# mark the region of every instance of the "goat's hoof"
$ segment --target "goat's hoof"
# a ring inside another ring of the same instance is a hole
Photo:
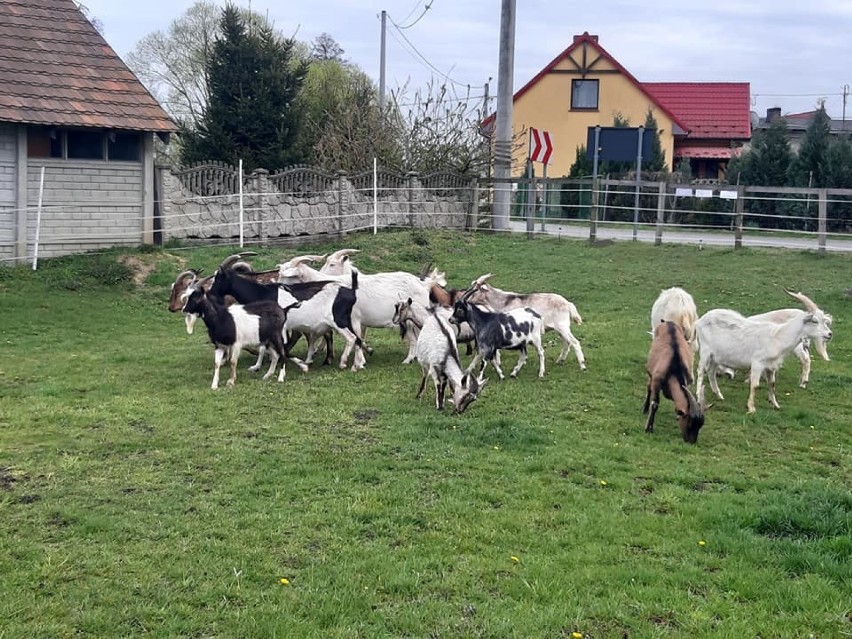
[[[800,388],[805,389],[807,388],[807,382],[803,382],[799,384],[799,386]]]
[[[229,380],[226,385],[228,388],[232,388],[235,386],[235,382]]]
[[[257,372],[260,368],[260,367],[253,365],[248,367],[248,370],[252,372]]]

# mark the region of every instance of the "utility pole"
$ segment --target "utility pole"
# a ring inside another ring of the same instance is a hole
[[[489,86],[492,79],[490,76],[487,83],[485,83],[484,87],[483,104],[480,122],[484,121],[488,117],[489,105]],[[483,143],[485,146],[486,157],[490,150],[490,142],[487,136],[483,136]],[[490,180],[491,176],[491,162],[486,162],[486,179]]]
[[[850,87],[848,83],[843,86],[843,105],[842,126],[842,130],[845,131],[846,129],[846,112],[847,100],[849,93]]]
[[[492,210],[492,229],[497,230],[506,230],[508,226],[511,195],[511,186],[509,181],[511,177],[513,118],[513,78],[516,0],[502,0],[499,49],[498,88],[494,153],[494,192]]]
[[[380,52],[380,65],[379,88],[379,106],[382,113],[384,112],[385,102],[385,90],[386,56],[386,30],[387,14],[386,10],[381,10],[381,29]]]

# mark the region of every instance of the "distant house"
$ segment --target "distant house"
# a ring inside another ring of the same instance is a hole
[[[55,255],[108,246],[152,242],[154,227],[154,134],[165,140],[177,128],[163,109],[111,48],[72,0],[0,0],[0,213],[0,259],[6,263],[26,258],[32,247],[41,172],[44,167],[41,238],[45,243],[40,255]]]
[[[633,126],[643,125],[650,109],[657,123],[659,136],[669,169],[682,160],[689,160],[695,177],[719,178],[728,160],[751,136],[749,104],[750,92],[749,83],[642,83],[600,45],[598,36],[585,33],[573,37],[573,42],[515,94],[513,100],[513,128],[517,132],[529,127],[550,131],[554,149],[553,161],[547,173],[552,176],[565,175],[575,160],[577,147],[586,145],[588,127],[613,125],[616,115]],[[516,173],[522,170],[527,151],[525,146],[513,156],[513,166]]]
[[[754,128],[760,130],[769,128],[773,122],[783,119],[787,127],[790,145],[793,150],[797,151],[808,127],[816,114],[816,110],[806,112],[782,115],[782,110],[779,106],[767,109],[765,118],[760,118],[755,114],[752,119],[759,118]],[[842,135],[852,135],[852,122],[845,119],[830,119],[830,136],[835,137]]]

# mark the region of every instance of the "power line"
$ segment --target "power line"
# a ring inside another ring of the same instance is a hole
[[[407,37],[389,14],[387,15],[391,23],[399,34],[420,59],[424,63],[433,71],[442,77],[455,85],[465,87],[469,86],[468,84],[456,81],[447,74],[439,69],[427,59]],[[397,41],[405,48],[405,46],[397,37]]]
[[[402,30],[408,29],[412,27],[418,23],[426,14],[431,7],[435,0],[430,0],[429,3],[425,6],[423,11],[419,17],[409,24],[405,26],[397,27]],[[404,22],[409,18],[411,14],[403,21]]]

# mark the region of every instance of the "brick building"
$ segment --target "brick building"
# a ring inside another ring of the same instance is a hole
[[[25,259],[32,253],[42,170],[44,175],[39,255],[50,256],[124,244],[133,245],[152,242],[154,229],[154,134],[165,140],[177,128],[166,113],[93,26],[72,0],[0,0],[0,260],[8,264]]]

